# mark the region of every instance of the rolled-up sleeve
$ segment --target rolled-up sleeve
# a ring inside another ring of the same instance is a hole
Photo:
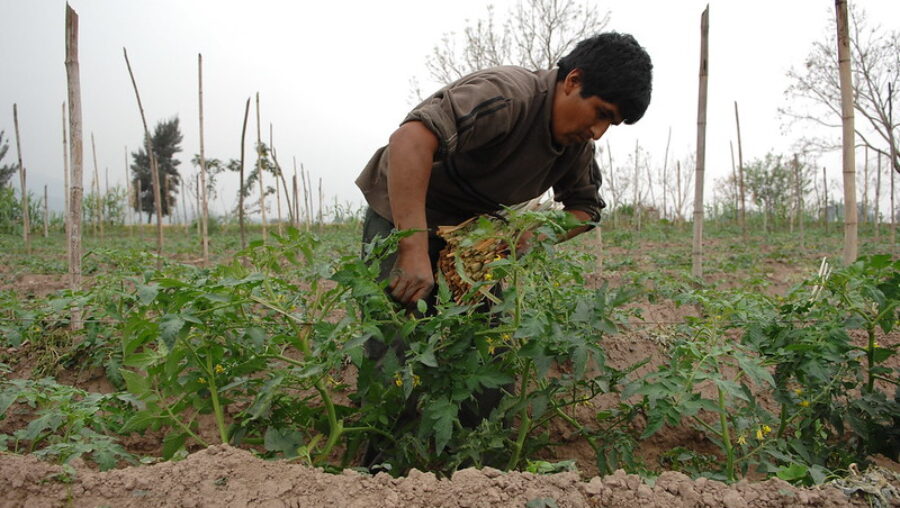
[[[434,159],[440,160],[454,153],[478,148],[500,140],[511,131],[516,121],[520,109],[510,97],[508,86],[497,76],[486,72],[447,86],[428,98],[411,111],[402,122],[420,121],[439,138],[439,148]]]
[[[562,203],[566,210],[579,210],[588,214],[594,222],[599,221],[602,209],[607,207],[599,192],[602,183],[602,179],[599,166],[594,157],[593,144],[589,143],[587,148],[579,155],[578,160],[562,179],[553,186],[555,200]]]

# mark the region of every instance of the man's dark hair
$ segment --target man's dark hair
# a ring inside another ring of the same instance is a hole
[[[556,80],[561,81],[573,70],[577,68],[583,71],[582,97],[597,96],[606,101],[617,105],[626,124],[633,124],[643,116],[650,102],[652,87],[652,64],[648,54],[631,35],[611,32],[599,34],[579,42],[575,48],[558,62],[559,71]]]

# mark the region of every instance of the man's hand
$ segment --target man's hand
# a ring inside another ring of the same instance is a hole
[[[401,304],[408,306],[428,296],[434,286],[434,276],[431,270],[430,260],[426,249],[412,249],[405,251],[401,249],[394,266],[390,273],[389,288],[392,297]]]

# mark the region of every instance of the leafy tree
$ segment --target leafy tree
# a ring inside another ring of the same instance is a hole
[[[776,155],[770,152],[762,159],[757,159],[750,162],[745,166],[745,183],[753,201],[763,211],[764,229],[769,229],[769,225],[774,228],[776,218],[786,219],[791,205],[791,192],[793,188],[793,181],[791,169],[787,160],[781,155]]]
[[[18,168],[16,164],[9,164],[5,165],[0,165],[0,188],[5,187]],[[0,162],[1,164],[9,148],[8,141],[4,139],[4,131],[0,130]]]
[[[454,32],[444,34],[440,44],[435,46],[426,61],[426,67],[434,80],[446,84],[474,71],[493,66],[514,64],[533,69],[550,69],[581,40],[601,31],[609,22],[609,12],[601,14],[595,6],[570,0],[524,0],[508,11],[502,23],[495,22],[493,6],[488,5],[486,18],[468,22],[460,37]]]
[[[894,170],[900,172],[900,141],[896,133],[900,118],[900,114],[891,115],[892,104],[900,105],[900,52],[900,31],[888,31],[877,25],[870,25],[864,10],[860,8],[851,8],[850,46],[853,78],[853,96],[856,115],[860,120],[855,122],[856,135],[866,146],[889,157],[891,144],[895,146],[893,165]],[[841,127],[841,99],[837,56],[836,31],[833,21],[825,40],[815,42],[801,70],[792,68],[787,74],[791,82],[785,93],[793,99],[789,105],[779,111],[793,121],[801,121],[828,127]],[[806,139],[804,144],[822,151],[840,148],[838,141],[826,139]]]
[[[217,190],[216,178],[222,173],[230,169],[232,165],[236,165],[240,162],[233,159],[227,163],[223,162],[221,159],[213,158],[207,158],[205,162],[207,174],[206,176],[207,198],[211,201],[217,197]],[[197,168],[199,173],[200,165],[200,158],[199,154],[195,154],[191,161],[192,165]]]
[[[161,212],[163,216],[168,216],[175,206],[181,178],[177,168],[181,162],[173,157],[182,150],[180,144],[183,138],[179,126],[179,120],[177,116],[168,120],[160,121],[156,126],[151,141],[158,165],[160,183],[161,205]],[[132,152],[133,162],[131,166],[133,173],[133,183],[136,187],[139,180],[141,191],[137,201],[133,206],[136,211],[148,213],[147,220],[149,224],[155,211],[150,162],[146,149],[142,147],[136,152]]]

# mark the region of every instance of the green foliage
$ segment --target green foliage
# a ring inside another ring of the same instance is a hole
[[[179,120],[177,116],[170,119],[158,122],[150,141],[157,162],[160,184],[161,205],[162,215],[167,216],[171,214],[172,208],[176,205],[181,176],[177,168],[181,162],[174,156],[182,150],[180,144],[183,138],[179,125]],[[133,180],[132,184],[136,189],[139,183],[141,192],[138,200],[132,204],[134,210],[148,214],[148,224],[155,211],[152,173],[150,165],[150,158],[146,150],[146,143],[142,137],[139,150],[131,153],[133,161],[131,167]]]
[[[73,387],[59,384],[51,379],[47,378],[34,381],[19,379],[0,382],[0,421],[25,407],[27,411],[34,411],[34,418],[27,426],[16,431],[12,435],[0,434],[0,450],[18,453],[29,452],[41,457],[53,458],[64,464],[78,457],[90,458],[103,470],[114,468],[122,461],[136,463],[135,457],[129,453],[111,436],[137,403],[130,395],[121,393],[107,394],[90,393]]]

